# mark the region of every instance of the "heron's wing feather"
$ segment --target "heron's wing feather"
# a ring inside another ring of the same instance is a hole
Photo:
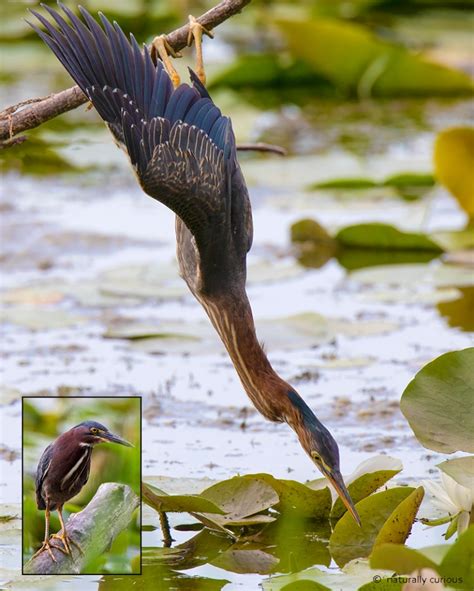
[[[140,48],[131,34],[129,41],[116,22],[112,24],[100,13],[101,26],[85,9],[80,8],[83,20],[59,3],[69,22],[58,12],[46,6],[44,8],[52,18],[52,23],[36,11],[31,11],[46,30],[31,25],[50,48],[90,100],[113,134],[118,144],[126,150],[144,191],[163,203],[178,215],[195,238],[201,267],[217,266],[217,257],[221,256],[221,269],[225,264],[229,270],[239,265],[245,274],[245,256],[252,239],[252,224],[250,204],[245,183],[237,161],[235,140],[230,120],[220,112],[195,74],[190,72],[193,87],[183,84],[175,89],[161,62],[154,65],[147,47]],[[229,244],[238,258],[231,261]]]
[[[44,451],[39,461],[37,468],[35,481],[36,487],[36,500],[38,509],[45,509],[46,507],[45,501],[42,495],[42,488],[44,480],[47,474],[50,467],[53,453],[53,444],[50,444]]]

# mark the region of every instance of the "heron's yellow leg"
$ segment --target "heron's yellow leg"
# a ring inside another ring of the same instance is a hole
[[[153,59],[158,55],[171,79],[175,89],[180,83],[180,77],[173,65],[170,56],[174,58],[182,57],[180,53],[175,51],[168,42],[166,35],[161,35],[154,38],[151,45],[151,54]]]
[[[202,38],[204,34],[212,38],[214,37],[213,33],[198,22],[194,16],[189,15],[189,30],[187,42],[188,46],[190,46],[194,40],[196,48],[196,74],[205,86],[206,80],[202,52]]]
[[[75,546],[83,555],[84,553],[80,545],[67,535],[66,529],[62,514],[62,507],[58,507],[57,509],[61,525],[61,529],[62,533],[57,533],[52,535],[51,538],[61,540],[62,543],[65,549],[65,553],[72,556],[71,548],[71,544]],[[56,546],[52,546],[58,549],[60,548]]]
[[[45,537],[41,547],[32,557],[33,560],[35,558],[43,552],[46,551],[48,552],[53,562],[57,562],[57,561],[52,551],[52,547],[64,553],[67,553],[63,549],[50,544],[49,539],[49,532],[50,512],[49,508],[46,508],[45,513]]]

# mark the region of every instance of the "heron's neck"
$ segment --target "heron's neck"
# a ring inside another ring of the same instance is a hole
[[[257,338],[251,308],[246,293],[243,291],[237,294],[227,294],[221,298],[199,298],[212,323],[222,340],[227,350],[244,388],[255,407],[268,419],[274,421],[287,421],[284,410],[287,406],[287,395],[291,387],[277,375],[266,356],[264,351]]]

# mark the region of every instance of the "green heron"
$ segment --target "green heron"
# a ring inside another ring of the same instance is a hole
[[[34,558],[46,549],[54,562],[56,560],[51,548],[55,548],[66,554],[72,555],[70,543],[80,548],[67,534],[62,512],[64,503],[76,495],[88,481],[93,447],[99,443],[110,442],[132,447],[130,443],[121,437],[112,433],[103,425],[97,422],[89,420],[81,423],[61,435],[45,449],[39,461],[36,474],[36,499],[38,509],[45,510],[45,536],[41,548],[35,553]],[[63,547],[50,544],[49,529],[50,511],[57,510],[62,528],[61,534],[53,534],[51,538],[62,540]]]
[[[90,100],[118,143],[128,155],[143,191],[176,213],[177,256],[181,275],[192,293],[203,307],[227,349],[245,390],[256,408],[270,421],[285,422],[294,429],[302,446],[322,473],[330,481],[357,523],[359,519],[340,472],[338,446],[333,437],[295,390],[274,371],[257,338],[250,304],[246,292],[246,258],[252,243],[253,230],[251,206],[245,181],[237,159],[237,148],[230,119],[222,114],[203,85],[204,74],[198,75],[190,69],[191,86],[179,83],[179,78],[171,67],[163,37],[155,38],[151,52],[146,46],[141,49],[132,34],[128,40],[117,23],[111,24],[103,14],[98,13],[102,26],[84,9],[79,7],[83,21],[64,5],[59,4],[71,23],[45,4],[44,9],[51,15],[54,25],[36,11],[31,11],[43,25],[47,33],[32,25]],[[204,31],[191,17],[189,34],[195,38],[199,66],[202,71],[201,38]]]

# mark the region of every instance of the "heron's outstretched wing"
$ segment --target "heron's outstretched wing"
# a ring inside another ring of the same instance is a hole
[[[247,191],[237,162],[235,141],[230,120],[222,114],[192,71],[193,87],[183,84],[174,89],[167,73],[160,62],[155,66],[146,47],[141,50],[132,34],[128,40],[117,23],[112,24],[99,12],[102,28],[84,8],[80,9],[84,22],[60,2],[60,6],[69,19],[69,23],[56,10],[43,6],[54,20],[54,25],[37,12],[31,11],[45,28],[46,32],[31,24],[93,104],[110,129],[118,143],[125,147],[144,191],[166,205],[181,218],[195,238],[201,255],[208,249],[210,241],[222,249],[226,238],[238,236],[241,242],[238,246],[244,256],[251,244],[251,217]]]

